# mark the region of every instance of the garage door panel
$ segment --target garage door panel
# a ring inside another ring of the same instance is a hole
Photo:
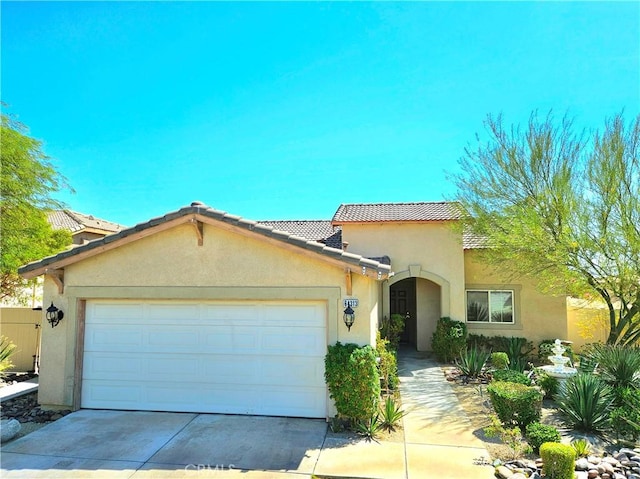
[[[324,355],[326,351],[326,307],[320,303],[237,303],[170,301],[101,301],[88,301],[85,334],[85,352],[82,389],[82,406],[92,408],[282,415],[309,417],[325,417],[326,387],[324,383]]]

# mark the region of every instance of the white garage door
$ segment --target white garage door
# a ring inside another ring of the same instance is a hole
[[[326,417],[326,388],[324,380],[324,356],[326,352],[326,309],[324,303],[242,302],[234,303],[171,301],[100,301],[87,301],[81,402],[83,408],[146,410],[321,417]]]

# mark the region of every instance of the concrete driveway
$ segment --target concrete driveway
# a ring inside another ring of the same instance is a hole
[[[311,477],[328,430],[324,420],[266,417],[124,411],[80,410],[24,437],[4,445],[1,454],[3,478],[159,478],[204,477],[290,478]]]
[[[377,479],[489,479],[494,477],[492,467],[478,464],[488,455],[483,443],[477,438],[469,420],[437,364],[419,353],[405,351],[399,356],[400,390],[405,411],[403,435],[377,443],[328,432],[325,420],[227,415],[122,411],[82,410],[71,414],[24,437],[2,446],[0,477],[28,479],[93,479],[97,478],[158,479],[203,478],[281,479],[308,479],[314,474],[318,476]]]

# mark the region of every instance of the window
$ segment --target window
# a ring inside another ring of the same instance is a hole
[[[514,292],[510,290],[467,290],[467,322],[498,323],[514,323]]]

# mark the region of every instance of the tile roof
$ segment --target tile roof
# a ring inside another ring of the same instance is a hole
[[[123,225],[111,222],[89,215],[69,210],[56,210],[48,213],[48,220],[53,229],[66,229],[73,233],[87,229],[98,230],[111,233],[120,231],[125,228]]]
[[[271,220],[267,221],[259,221],[258,224],[272,227],[277,230],[286,231],[292,234],[325,244],[330,247],[339,249],[343,249],[341,226],[333,227],[330,220],[280,220],[274,221]]]
[[[379,279],[386,277],[390,272],[390,266],[381,262],[335,248],[330,247],[324,244],[265,225],[217,210],[195,201],[192,205],[136,225],[46,258],[30,263],[19,268],[18,273],[28,279],[45,273],[47,268],[60,268],[80,260],[92,254],[97,254],[108,249],[116,248],[119,240],[123,240],[130,236],[139,237],[153,233],[153,228],[162,225],[171,221],[188,222],[195,218],[200,221],[205,220],[209,223],[222,222],[232,226],[318,254],[332,260],[362,269],[362,273],[373,276]]]
[[[458,220],[461,216],[458,203],[452,202],[417,202],[413,203],[389,203],[367,204],[341,204],[332,220],[332,224],[337,225],[348,223],[393,222],[413,222]]]

